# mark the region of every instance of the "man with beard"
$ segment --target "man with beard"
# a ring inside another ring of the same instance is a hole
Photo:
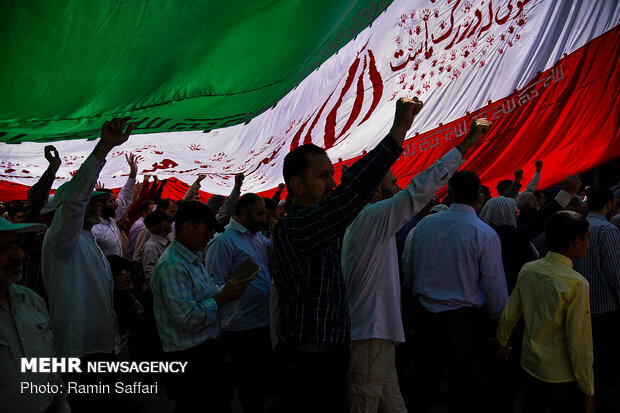
[[[99,212],[100,204],[97,199],[101,192],[93,192],[99,174],[104,165],[107,154],[115,147],[125,142],[131,133],[131,126],[126,126],[124,120],[116,118],[103,124],[101,138],[94,149],[69,182],[62,185],[55,193],[54,202],[57,207],[54,217],[43,241],[42,258],[42,273],[49,300],[49,307],[56,340],[56,355],[60,357],[80,357],[84,360],[109,360],[120,351],[120,335],[113,303],[114,283],[110,267],[105,255],[95,241],[91,229],[100,222]],[[80,407],[77,400],[71,404],[74,411],[94,411],[87,400],[81,400],[84,404]],[[96,406],[104,410],[111,405],[97,402]]]
[[[352,412],[378,412],[381,405],[381,411],[392,412],[407,412],[398,384],[395,363],[395,344],[406,341],[401,320],[400,283],[397,249],[395,234],[427,204],[435,192],[440,189],[463,163],[465,153],[478,142],[482,134],[488,130],[490,123],[484,118],[473,122],[468,136],[463,142],[426,170],[413,177],[405,190],[399,192],[394,174],[389,171],[364,208],[345,232],[342,253],[342,268],[345,281],[351,326],[351,361],[348,374],[349,392],[349,402]]]
[[[21,358],[54,357],[53,338],[50,319],[43,299],[31,290],[18,284],[23,272],[23,261],[26,256],[19,246],[21,234],[36,232],[45,229],[44,224],[13,224],[0,217],[0,403],[2,410],[14,413],[27,413],[35,411],[62,412],[70,411],[66,398],[66,393],[38,392],[20,392],[21,383],[27,382],[37,386],[54,385],[64,385],[58,373],[44,373],[20,372]]]
[[[371,198],[374,190],[403,151],[401,146],[416,114],[423,104],[416,99],[399,99],[396,104],[395,118],[389,133],[376,147],[350,167],[342,176],[340,184],[335,189],[334,168],[324,149],[311,144],[301,145],[285,156],[283,174],[292,202],[288,215],[279,219],[272,238],[273,250],[271,270],[279,295],[278,355],[281,369],[280,398],[283,411],[314,412],[348,412],[348,389],[346,380],[350,354],[349,349],[351,330],[344,281],[336,247],[345,230]]]
[[[587,218],[590,225],[590,246],[583,259],[574,259],[574,269],[587,279],[590,285],[590,297],[592,332],[594,351],[595,399],[597,412],[610,412],[612,404],[608,394],[620,368],[620,358],[617,353],[620,339],[620,232],[609,220],[613,211],[614,199],[612,191],[604,188],[597,187],[590,190],[587,200],[589,212]],[[617,395],[614,402],[618,403]]]
[[[101,204],[100,215],[100,223],[94,226],[91,231],[97,243],[106,256],[111,255],[123,256],[121,236],[117,223],[122,218],[129,208],[132,202],[132,198],[137,170],[137,161],[134,154],[130,154],[126,159],[130,167],[130,173],[126,183],[119,193],[118,200],[110,189],[104,188],[99,189],[103,194],[97,196],[97,201]]]
[[[210,243],[206,257],[207,272],[212,274],[217,285],[223,285],[230,280],[232,271],[249,258],[260,267],[260,272],[253,278],[239,302],[240,315],[223,327],[224,331],[222,335],[229,351],[234,370],[234,376],[239,382],[233,384],[239,387],[239,397],[244,413],[264,411],[262,397],[265,391],[266,377],[269,365],[268,360],[271,350],[271,341],[269,327],[269,304],[271,279],[269,270],[268,251],[268,241],[260,231],[266,227],[266,209],[264,199],[253,193],[247,193],[240,197],[237,203],[235,213],[226,227],[226,231],[219,235]]]

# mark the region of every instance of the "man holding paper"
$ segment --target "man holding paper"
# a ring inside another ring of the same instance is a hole
[[[213,275],[216,284],[221,285],[232,279],[244,279],[250,277],[255,273],[239,303],[240,314],[224,327],[222,335],[228,349],[234,369],[234,378],[239,381],[231,385],[239,388],[239,397],[244,412],[264,412],[262,397],[265,391],[266,376],[269,364],[268,359],[271,354],[271,342],[269,326],[269,304],[271,279],[269,270],[268,253],[268,241],[260,231],[266,224],[266,210],[264,201],[259,195],[248,193],[239,198],[234,216],[226,227],[226,231],[213,239],[208,248],[206,258],[206,267],[208,272]]]

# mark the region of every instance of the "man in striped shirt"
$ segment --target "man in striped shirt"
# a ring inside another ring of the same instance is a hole
[[[334,167],[324,150],[314,145],[302,145],[287,155],[284,161],[283,174],[289,193],[293,194],[293,203],[288,216],[280,218],[273,232],[273,255],[271,273],[279,293],[280,323],[278,329],[280,342],[277,351],[281,356],[282,366],[281,400],[283,411],[342,412],[348,411],[346,374],[348,369],[351,328],[343,276],[336,250],[336,243],[370,198],[379,184],[403,150],[401,146],[415,116],[423,105],[417,99],[398,99],[395,119],[389,134],[376,147],[347,170],[342,176],[340,185],[335,190]]]
[[[240,298],[247,285],[246,281],[230,281],[221,288],[217,287],[211,275],[206,272],[201,252],[217,230],[223,233],[224,229],[216,220],[214,215],[206,205],[193,201],[188,201],[179,206],[176,216],[176,238],[162,255],[153,270],[151,285],[153,296],[155,318],[164,353],[169,361],[188,361],[188,367],[184,373],[167,376],[166,389],[168,396],[176,401],[175,412],[192,412],[207,400],[211,411],[228,411],[227,400],[222,390],[223,360],[215,341],[221,332],[222,306]]]
[[[620,343],[620,233],[616,227],[608,221],[611,216],[614,200],[613,194],[609,189],[599,188],[592,188],[587,198],[587,202],[590,212],[587,216],[590,226],[590,247],[583,259],[579,259],[574,262],[575,270],[582,274],[588,281],[590,285],[590,296],[592,329],[594,353],[595,393],[597,411],[602,412],[610,411],[610,401],[607,394],[611,387],[620,368],[620,358],[617,350]]]

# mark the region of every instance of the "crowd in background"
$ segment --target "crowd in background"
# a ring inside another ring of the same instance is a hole
[[[3,203],[0,222],[0,411],[132,411],[131,396],[75,394],[21,394],[18,383],[97,383],[123,379],[85,374],[20,373],[21,357],[79,357],[82,361],[143,360],[189,361],[187,372],[157,377],[178,411],[228,412],[236,392],[242,412],[428,412],[438,400],[447,400],[449,412],[513,412],[518,396],[524,412],[618,411],[620,399],[613,391],[620,364],[620,188],[589,187],[572,173],[554,188],[537,189],[544,163],[536,160],[534,176],[522,189],[523,170],[514,171],[514,179],[498,182],[494,198],[475,172],[459,170],[469,152],[492,126],[486,119],[475,119],[465,140],[411,180],[406,188],[399,188],[390,167],[401,154],[404,137],[423,105],[418,99],[397,102],[394,126],[378,146],[343,172],[339,186],[334,180],[334,168],[323,148],[304,144],[285,156],[282,183],[271,199],[243,191],[244,174],[237,174],[231,194],[201,199],[199,191],[204,175],[199,175],[182,199],[161,198],[166,182],[148,174],[138,183],[139,164],[133,154],[127,156],[129,176],[117,195],[97,182],[108,152],[128,139],[132,127],[119,118],[104,123],[98,144],[71,179],[49,195],[62,158],[52,145],[44,149],[50,167],[29,190],[26,202]],[[447,184],[448,194],[442,201],[435,194]],[[153,383],[154,376],[145,375],[134,379]]]

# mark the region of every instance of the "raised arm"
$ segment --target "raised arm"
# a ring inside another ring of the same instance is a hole
[[[136,181],[137,171],[138,169],[136,156],[131,152],[129,156],[126,155],[126,159],[130,167],[130,173],[127,180],[125,184],[119,193],[118,197],[117,202],[118,207],[116,211],[116,221],[119,221],[125,214],[128,210],[132,202],[133,198],[133,192]]]
[[[201,181],[205,179],[206,175],[204,174],[200,174],[188,189],[186,193],[183,198],[184,201],[188,201],[192,200],[192,198],[199,194],[199,190],[201,186]]]
[[[230,222],[230,218],[234,215],[237,202],[240,196],[241,189],[244,178],[244,173],[240,173],[235,175],[235,183],[233,189],[216,215],[216,219],[221,225],[226,226]]]
[[[445,184],[452,175],[464,162],[463,155],[478,142],[483,134],[487,132],[492,124],[485,119],[479,119],[472,122],[469,133],[462,143],[442,157],[434,164],[413,177],[406,189],[397,193],[391,198],[378,202],[369,209],[363,211],[372,214],[373,226],[376,230],[381,231],[384,238],[391,237],[420,211],[425,207],[433,195]]]
[[[517,228],[517,232],[530,241],[534,239],[544,231],[544,226],[547,219],[550,216],[554,213],[566,208],[572,197],[578,190],[581,185],[581,179],[576,175],[570,175],[565,179],[562,189],[552,201],[539,211],[531,218],[526,221]]]
[[[55,179],[55,176],[61,164],[61,160],[55,147],[51,145],[47,145],[44,149],[44,155],[49,164],[48,168],[43,174],[37,183],[32,186],[28,191],[27,198],[24,211],[25,215],[24,222],[36,222],[40,214],[41,209],[44,207],[48,199],[50,190]]]
[[[277,203],[276,204],[280,201],[281,197],[281,194],[285,186],[285,184],[284,183],[280,183],[278,186],[278,188],[274,194],[272,198],[273,201]]]
[[[535,171],[533,176],[529,183],[527,184],[526,189],[522,192],[531,192],[533,193],[537,188],[541,175],[540,175],[543,165],[543,161],[541,160],[536,160],[535,163]]]
[[[126,127],[125,120],[116,118],[111,121],[106,121],[101,130],[101,138],[92,152],[69,182],[61,186],[57,191],[54,198],[54,202],[58,206],[52,223],[46,234],[47,245],[51,247],[54,255],[60,258],[70,257],[74,252],[79,235],[84,225],[85,212],[100,172],[104,165],[107,154],[116,146],[125,142],[131,133],[131,125]]]
[[[515,198],[516,197],[518,193],[520,188],[522,187],[521,182],[520,184],[523,175],[523,171],[522,169],[518,169],[514,171],[514,180],[510,186],[504,191],[504,194],[500,194],[498,195],[507,197],[511,198]]]
[[[396,112],[394,122],[390,132],[374,149],[351,166],[342,176],[340,183],[326,200],[316,205],[304,209],[303,213],[297,215],[292,214],[285,220],[285,224],[276,226],[276,234],[282,230],[286,230],[293,249],[310,257],[324,250],[325,246],[341,235],[351,223],[366,204],[381,181],[385,176],[391,166],[402,152],[401,145],[409,128],[424,104],[416,99],[399,99],[396,105]]]

